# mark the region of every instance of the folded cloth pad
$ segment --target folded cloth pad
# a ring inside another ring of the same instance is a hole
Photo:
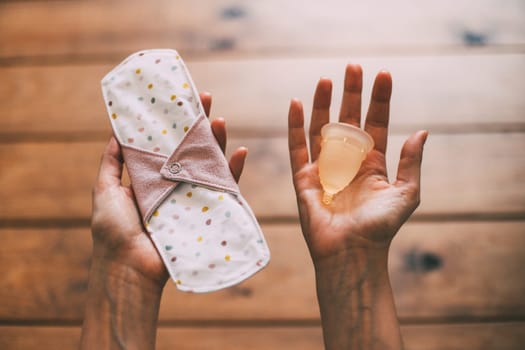
[[[112,127],[121,147],[143,223],[179,290],[197,292],[209,292],[239,283],[261,269],[268,263],[270,256],[267,245],[257,222],[249,206],[243,198],[229,168],[228,163],[212,133],[198,94],[184,63],[176,51],[165,49],[141,51],[130,56],[103,78],[102,89]]]

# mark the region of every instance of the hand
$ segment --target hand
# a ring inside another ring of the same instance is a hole
[[[419,204],[421,159],[427,131],[420,131],[411,136],[405,143],[402,149],[396,180],[392,182],[388,181],[385,162],[392,81],[389,73],[384,71],[377,74],[365,123],[365,129],[373,138],[375,146],[364,161],[358,173],[351,183],[334,197],[331,204],[325,205],[322,201],[323,192],[318,173],[318,160],[321,144],[320,130],[329,120],[332,83],[327,79],[321,79],[316,89],[309,135],[311,150],[307,149],[302,104],[297,100],[292,100],[289,115],[289,147],[293,177],[302,229],[316,269],[316,283],[325,345],[326,349],[402,349],[402,341],[387,269],[388,248],[394,235]],[[361,120],[362,71],[360,66],[348,65],[346,69],[344,93],[338,121],[359,127]]]
[[[94,244],[94,259],[98,259],[111,265],[119,265],[129,268],[158,285],[163,287],[168,278],[168,273],[159,255],[142,225],[138,211],[135,205],[132,189],[122,184],[123,159],[120,148],[116,140],[112,136],[105,150],[102,158],[99,175],[93,191],[92,233]],[[245,147],[240,147],[233,153],[229,163],[232,174],[237,182],[242,172],[247,151]],[[226,145],[226,132],[224,119],[216,119],[211,122],[211,129],[224,153]],[[211,104],[211,96],[207,94],[201,94],[201,100],[207,116],[209,115]]]
[[[168,278],[168,273],[158,253],[142,225],[138,211],[135,205],[132,190],[122,184],[123,159],[119,145],[112,137],[103,154],[99,174],[93,193],[92,235],[94,244],[84,321],[81,336],[81,349],[123,348],[154,349],[162,290]],[[242,147],[233,152],[229,165],[234,178],[238,181],[242,171],[247,151]],[[211,128],[223,152],[226,145],[226,133],[224,120],[218,119],[211,122]],[[212,97],[207,94],[200,95],[206,114],[209,115]]]
[[[320,79],[315,94],[309,135],[310,149],[307,148],[304,126],[303,109],[300,100],[292,100],[289,113],[289,147],[293,177],[302,228],[314,262],[318,263],[330,257],[355,247],[370,249],[387,249],[394,235],[419,204],[420,188],[420,170],[423,148],[427,135],[427,131],[419,131],[406,140],[402,150],[396,179],[392,182],[388,181],[385,158],[389,118],[389,106],[392,87],[392,81],[389,73],[383,70],[376,77],[364,128],[372,137],[376,145],[368,155],[355,178],[346,188],[336,195],[329,206],[322,203],[323,192],[318,175],[318,160],[321,140],[320,130],[329,120],[329,110],[331,101],[332,83],[327,79]],[[343,98],[338,121],[359,127],[361,122],[362,71],[360,66],[348,65],[346,69]]]

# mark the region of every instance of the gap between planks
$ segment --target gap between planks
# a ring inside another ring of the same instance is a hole
[[[316,328],[321,326],[321,319],[274,319],[262,320],[242,319],[230,320],[226,319],[200,320],[158,320],[158,328],[266,328],[285,328],[308,327]],[[525,323],[525,316],[498,316],[496,317],[466,317],[444,318],[399,318],[399,321],[402,326],[413,326],[417,325],[426,326],[452,325],[495,324]],[[76,320],[44,319],[18,320],[0,319],[0,327],[10,326],[21,327],[77,327],[82,326],[83,319]]]
[[[525,44],[492,44],[480,46],[456,45],[428,46],[384,46],[380,48],[374,47],[355,47],[351,49],[335,49],[323,50],[322,54],[317,50],[295,50],[291,51],[273,50],[243,51],[216,51],[202,52],[184,51],[184,57],[186,61],[201,62],[213,60],[239,60],[282,59],[314,59],[318,58],[358,56],[363,57],[397,57],[410,56],[417,57],[459,55],[501,55],[525,53]],[[132,52],[124,52],[97,54],[34,55],[28,56],[0,56],[0,67],[30,67],[97,64],[113,64],[120,61]]]
[[[453,222],[457,223],[478,222],[505,222],[510,221],[514,222],[525,221],[525,213],[454,213],[418,214],[417,212],[410,218],[409,222],[418,223],[440,223]],[[20,229],[41,228],[50,229],[55,228],[59,229],[64,228],[90,228],[90,217],[78,217],[76,218],[47,218],[43,219],[39,218],[7,219],[0,219],[0,229]],[[294,224],[298,223],[298,217],[294,216],[273,217],[267,216],[261,216],[256,218],[260,224],[270,225]]]
[[[4,133],[0,132],[0,144],[11,144],[29,142],[35,143],[58,142],[72,143],[79,142],[102,141],[107,141],[112,133],[108,132],[88,132],[50,132],[26,133],[22,132],[12,133]],[[430,132],[434,135],[453,134],[501,133],[505,134],[512,133],[525,133],[525,123],[515,123],[484,123],[468,124],[468,123],[449,125],[433,126]],[[287,131],[280,128],[268,128],[260,129],[238,128],[232,127],[227,130],[230,136],[240,140],[258,137],[262,138],[271,137],[285,137]],[[415,130],[421,130],[425,129],[425,125],[410,124],[411,125],[397,125],[391,126],[390,135],[404,135]]]

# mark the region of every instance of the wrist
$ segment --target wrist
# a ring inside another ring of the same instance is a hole
[[[366,291],[374,295],[383,293],[390,290],[390,286],[387,267],[388,257],[388,249],[351,248],[351,249],[344,250],[318,261],[314,264],[315,268],[317,292],[320,304],[326,303],[331,304],[334,298],[342,300],[347,297],[348,292],[357,290]]]
[[[162,290],[169,277],[168,273],[162,262],[161,258],[149,238],[144,232],[112,243],[102,239],[97,239],[94,235],[93,244],[93,263],[92,267],[103,273],[108,273],[115,277],[121,276],[126,277],[146,286],[150,285],[158,289]]]
[[[106,288],[115,289],[128,289],[141,292],[152,297],[156,297],[160,298],[166,281],[160,281],[154,278],[144,275],[144,273],[138,270],[132,265],[123,260],[117,258],[94,254],[91,266],[90,275],[90,284],[98,284],[102,285]]]
[[[373,250],[362,248],[353,248],[338,253],[315,263],[317,290],[326,349],[368,348],[373,349],[396,349],[401,348],[399,329],[387,268],[388,254],[388,249]],[[388,343],[390,347],[384,346]]]
[[[112,348],[117,346],[133,349],[154,349],[157,322],[163,286],[148,278],[127,265],[117,261],[104,259],[100,257],[94,256],[90,272],[87,301],[81,340],[81,349],[104,348]]]
[[[363,247],[350,247],[324,257],[314,259],[314,265],[317,276],[324,277],[331,277],[335,272],[342,273],[354,274],[367,271],[369,275],[373,276],[379,274],[387,273],[387,267],[389,246],[377,248]]]

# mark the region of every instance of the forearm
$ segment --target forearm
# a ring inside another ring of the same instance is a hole
[[[127,266],[121,264],[111,263],[94,258],[91,269],[86,310],[81,339],[81,349],[154,349],[159,306],[162,292],[162,287],[154,283]]]
[[[324,339],[326,350],[345,349],[359,350],[364,349],[402,349],[402,342],[392,292],[389,281],[387,267],[387,250],[371,252],[363,249],[354,249],[329,258],[316,264],[316,272],[317,290],[321,313]]]

